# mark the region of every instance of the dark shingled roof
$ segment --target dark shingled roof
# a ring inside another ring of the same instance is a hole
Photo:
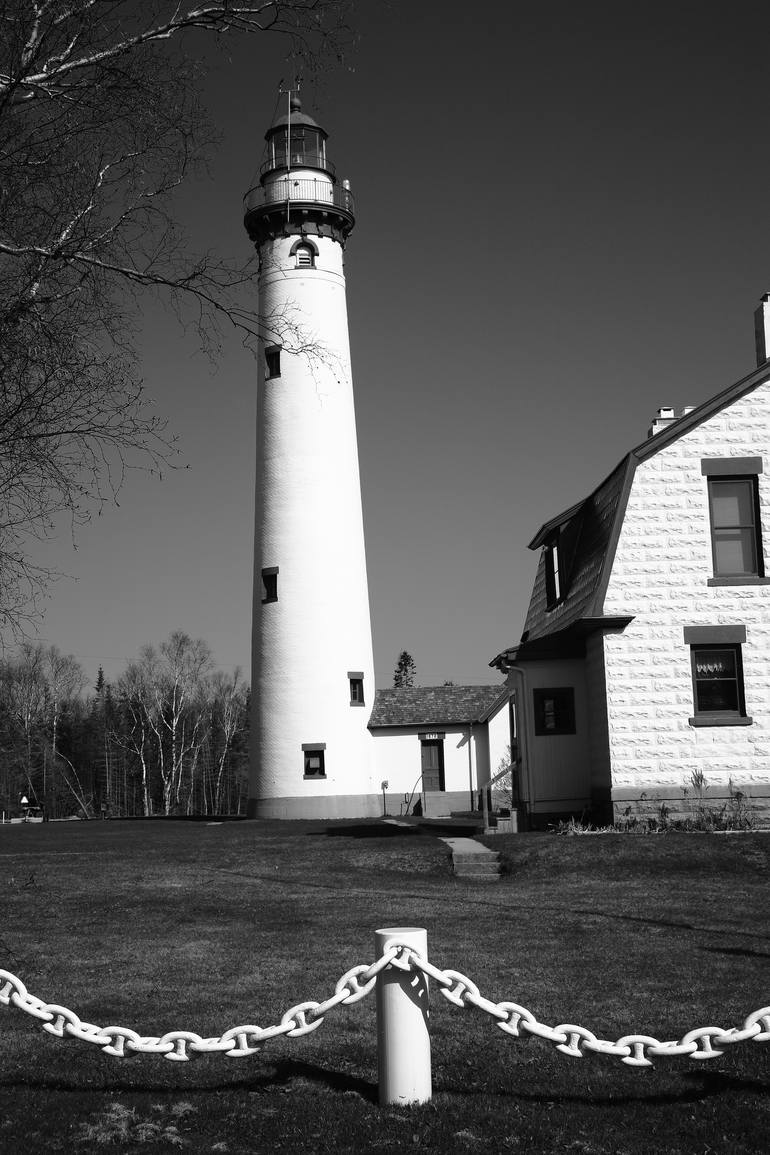
[[[432,728],[479,721],[496,702],[505,698],[508,692],[504,684],[499,683],[495,685],[421,687],[381,689],[376,691],[374,704],[368,724],[370,728],[389,726],[422,726]]]
[[[629,463],[625,459],[614,471],[590,496],[558,518],[552,519],[534,539],[531,547],[536,548],[547,538],[549,532],[558,528],[560,535],[560,556],[563,581],[569,592],[562,603],[547,612],[544,554],[540,559],[524,629],[529,641],[567,628],[582,618],[598,616],[602,611],[594,603]]]
[[[565,656],[579,652],[586,635],[597,629],[621,629],[633,619],[626,617],[603,617],[604,597],[627,501],[637,464],[648,459],[698,425],[770,379],[770,367],[766,363],[746,377],[690,411],[655,436],[650,437],[624,457],[612,473],[585,499],[543,525],[529,546],[536,550],[558,531],[562,584],[566,591],[563,601],[550,611],[546,611],[545,558],[541,555],[521,641],[498,654],[489,664],[506,672],[512,662],[559,653]]]

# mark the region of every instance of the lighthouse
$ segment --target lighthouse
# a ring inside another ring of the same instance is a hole
[[[367,724],[374,693],[373,658],[343,257],[345,245],[354,224],[354,205],[348,182],[339,181],[327,153],[327,132],[303,111],[297,94],[290,95],[268,132],[259,182],[245,195],[245,224],[259,255],[258,292],[262,336],[258,369],[254,595],[253,604],[251,745],[248,815],[267,818],[347,817],[377,814],[378,797],[373,780],[373,740]]]

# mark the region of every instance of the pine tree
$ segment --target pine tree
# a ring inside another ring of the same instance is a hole
[[[413,688],[416,674],[416,665],[411,655],[405,650],[400,653],[394,673],[393,685],[397,688]]]

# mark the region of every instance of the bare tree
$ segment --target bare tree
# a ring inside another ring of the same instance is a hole
[[[196,327],[206,350],[215,355],[226,328],[238,329],[246,339],[279,332],[296,351],[314,350],[318,339],[303,332],[300,317],[257,317],[251,295],[240,295],[251,269],[192,249],[169,208],[174,189],[203,162],[213,137],[198,99],[204,59],[201,35],[281,34],[291,55],[307,64],[326,51],[339,52],[348,34],[343,0],[287,0],[279,2],[140,0],[0,0],[0,457],[0,629],[18,629],[51,575],[28,562],[29,538],[51,534],[63,512],[74,528],[96,507],[117,495],[127,467],[162,468],[175,451],[164,420],[153,412],[137,370],[130,339],[140,292],[156,293]]]
[[[2,758],[16,768],[15,778],[18,785],[24,782],[26,792],[41,803],[55,802],[63,787],[74,798],[79,809],[87,816],[91,813],[88,791],[84,788],[77,768],[62,748],[60,730],[63,714],[77,705],[84,682],[83,669],[72,655],[63,655],[57,648],[23,643],[14,658],[1,663],[0,672],[0,730],[5,736]]]

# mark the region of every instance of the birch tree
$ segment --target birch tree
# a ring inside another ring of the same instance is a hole
[[[141,652],[134,689],[143,710],[146,723],[153,736],[157,759],[156,764],[161,783],[163,811],[167,815],[182,804],[182,786],[188,757],[196,753],[202,740],[206,714],[199,706],[203,682],[211,667],[211,652],[203,639],[192,640],[184,631],[175,631],[157,648],[147,645]]]
[[[15,762],[30,799],[38,797],[37,788],[43,800],[45,793],[44,771],[40,774],[39,757],[41,750],[42,724],[45,716],[46,702],[46,684],[43,669],[43,646],[26,643],[21,646],[18,654],[14,659],[4,662],[2,668],[2,697],[0,708],[4,716],[6,737],[3,757]]]
[[[144,681],[144,670],[138,662],[130,662],[118,681],[117,688],[119,711],[118,724],[111,732],[110,737],[118,745],[135,758],[140,768],[143,812],[148,818],[153,812],[151,785],[150,739],[153,731],[148,718],[148,707],[152,709],[150,696]]]
[[[85,676],[81,665],[73,656],[62,654],[56,646],[52,645],[42,650],[42,669],[46,684],[47,711],[50,729],[50,775],[54,774],[58,768],[65,785],[75,799],[85,818],[91,816],[91,805],[75,766],[59,747],[58,736],[61,714],[65,703],[78,698],[85,683]],[[44,796],[46,791],[44,780]]]
[[[217,672],[212,679],[213,701],[212,717],[215,734],[219,741],[217,748],[216,774],[213,795],[213,808],[215,813],[225,813],[224,780],[225,768],[231,752],[234,737],[243,726],[247,707],[247,689],[243,684],[240,669],[236,668],[232,674]]]

